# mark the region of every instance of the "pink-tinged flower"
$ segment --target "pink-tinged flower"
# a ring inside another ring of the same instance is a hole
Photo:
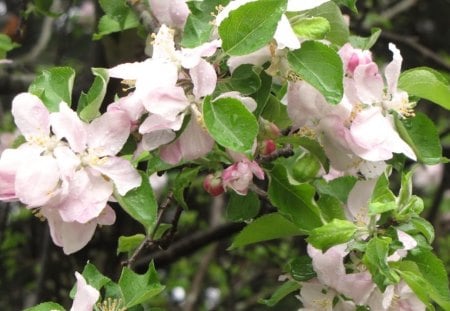
[[[74,299],[73,304],[70,310],[73,311],[92,311],[96,302],[99,299],[100,295],[99,291],[90,285],[89,286],[83,276],[79,273],[75,271],[75,276],[77,280],[77,286],[76,293]]]
[[[404,281],[400,281],[397,285],[389,285],[382,294],[378,288],[375,288],[371,295],[366,304],[368,306],[373,310],[386,311],[394,310],[403,311],[425,311],[426,308],[422,301],[417,297],[411,289]]]
[[[333,290],[328,288],[319,282],[315,279],[303,283],[300,291],[300,299],[304,306],[299,310],[306,311],[313,311],[317,310],[326,311],[333,311],[333,301],[337,293]]]
[[[170,27],[178,28],[182,30],[186,22],[188,16],[190,12],[188,7],[184,0],[167,0],[163,1],[159,0],[149,0],[151,10],[161,24],[166,24]]]
[[[350,43],[346,43],[338,52],[338,53],[342,60],[344,67],[344,72],[348,75],[352,76],[356,68],[360,65],[366,65],[372,63],[372,55],[370,51],[353,48]]]
[[[40,213],[47,219],[49,226],[52,239],[55,244],[63,248],[63,252],[68,255],[76,252],[86,246],[93,236],[97,225],[112,225],[115,221],[116,217],[112,208],[107,204],[102,210],[99,216],[90,220],[88,223],[81,223],[76,221],[70,222],[64,222],[57,207],[44,206],[40,209]]]
[[[368,206],[377,182],[377,179],[371,179],[367,180],[361,180],[357,182],[353,187],[349,194],[347,202],[346,210],[347,218],[352,221],[359,225],[367,225],[369,222],[369,213]]]
[[[216,172],[215,174],[208,174],[205,178],[203,182],[203,187],[209,194],[213,196],[217,196],[223,193],[224,189],[220,172]]]
[[[160,150],[160,155],[161,159],[170,164],[176,164],[182,160],[189,161],[202,157],[212,150],[214,143],[214,141],[207,131],[199,124],[193,112],[193,114],[186,128],[180,136],[175,141],[168,145],[162,146]]]
[[[248,191],[249,186],[253,179],[254,174],[258,179],[263,180],[264,178],[264,172],[257,163],[258,162],[245,160],[235,163],[224,170],[222,174],[222,177],[224,188],[229,188],[233,189],[236,193],[242,195],[246,195]]]

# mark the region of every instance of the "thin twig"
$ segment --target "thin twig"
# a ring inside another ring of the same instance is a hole
[[[294,155],[294,153],[292,145],[288,144],[286,146],[276,150],[270,154],[268,155],[262,155],[258,156],[257,161],[262,163],[267,162],[265,163],[270,162],[280,157],[289,157],[293,155]]]
[[[418,1],[419,0],[404,0],[402,1],[397,3],[380,14],[381,17],[385,19],[390,20],[397,15],[407,10],[415,5]]]

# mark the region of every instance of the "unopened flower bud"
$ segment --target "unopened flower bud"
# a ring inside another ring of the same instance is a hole
[[[208,174],[205,178],[203,183],[203,187],[209,194],[213,196],[217,196],[223,193],[224,189],[220,171],[218,174],[217,172],[214,174]]]
[[[261,155],[268,155],[275,151],[277,147],[276,146],[275,142],[271,139],[267,139],[263,141],[262,142],[259,150]]]
[[[260,137],[264,139],[274,139],[280,136],[281,133],[279,128],[278,127],[278,126],[271,122],[263,119],[261,119],[261,127]]]

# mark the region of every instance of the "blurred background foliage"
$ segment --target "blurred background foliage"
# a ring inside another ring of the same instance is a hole
[[[166,290],[154,300],[149,310],[158,307],[165,310],[264,310],[269,309],[259,301],[268,298],[280,284],[279,277],[291,269],[289,260],[304,253],[305,243],[301,238],[264,243],[227,252],[231,236],[243,227],[243,223],[226,220],[227,195],[212,200],[203,190],[199,179],[193,183],[186,196],[189,210],[182,213],[178,229],[169,248],[154,251],[139,259],[136,266],[142,273],[154,257],[156,266]],[[77,98],[82,91],[88,89],[93,80],[90,67],[111,67],[120,63],[145,59],[146,33],[140,28],[110,35],[96,41],[92,40],[101,11],[97,1],[83,0],[0,0],[0,31],[21,46],[8,54],[13,63],[0,65],[0,119],[1,145],[8,145],[14,138],[12,118],[9,113],[12,98],[18,93],[26,90],[37,73],[52,66],[72,66],[77,72],[73,95]],[[140,226],[120,209],[116,207],[117,221],[115,225],[97,230],[94,239],[80,252],[66,257],[51,241],[47,226],[30,212],[14,204],[0,203],[0,310],[19,310],[43,301],[53,300],[66,306],[72,304],[68,294],[75,281],[73,271],[81,271],[89,259],[104,275],[118,279],[124,254],[116,254],[118,236],[140,234]],[[387,61],[391,58],[386,45],[392,41],[401,49],[404,60],[403,69],[421,66],[430,66],[450,77],[450,0],[358,0],[359,15],[347,12],[353,34],[368,35],[373,27],[383,28],[383,32],[373,50],[377,59]],[[444,261],[450,276],[450,166],[416,167],[415,192],[424,197],[426,205],[425,216],[435,226],[437,235],[434,247],[438,255]],[[448,112],[425,102],[420,103],[417,109],[425,111],[439,125],[445,156],[450,157],[450,116]],[[290,295],[271,310],[295,310],[299,304],[294,295]],[[159,191],[161,200],[166,196],[174,181],[174,176],[169,175]],[[109,87],[107,103],[112,101],[114,94],[121,91],[119,84],[111,81]],[[168,224],[176,212],[176,206],[169,206],[173,211],[166,215]],[[263,200],[261,209],[268,208]]]

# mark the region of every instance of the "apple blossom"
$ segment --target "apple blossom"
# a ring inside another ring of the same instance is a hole
[[[221,172],[217,172],[214,174],[208,174],[205,178],[203,183],[203,187],[209,194],[213,196],[217,196],[223,193],[224,192],[224,188],[222,183]]]
[[[77,280],[77,288],[72,307],[71,307],[70,311],[92,311],[96,302],[99,299],[100,295],[99,291],[87,283],[83,276],[79,273],[75,271],[75,275]]]
[[[251,183],[253,179],[254,174],[258,179],[263,180],[264,178],[264,172],[256,162],[246,159],[235,163],[224,170],[222,174],[222,177],[224,188],[229,188],[233,189],[236,193],[242,195],[246,195],[248,191],[248,188]]]

